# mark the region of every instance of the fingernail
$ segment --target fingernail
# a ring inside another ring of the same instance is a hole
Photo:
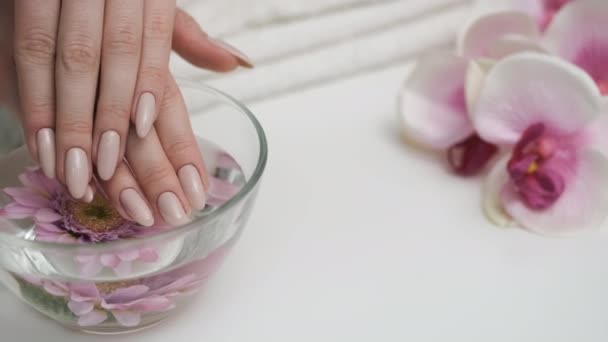
[[[191,165],[187,165],[178,170],[178,176],[183,190],[192,207],[196,210],[200,210],[204,209],[206,202],[206,197],[205,190],[202,183],[200,174],[195,166]]]
[[[165,192],[159,196],[158,201],[159,210],[161,215],[167,224],[174,226],[180,226],[185,224],[190,221],[183,208],[178,198],[174,193],[170,192]]]
[[[95,196],[95,192],[92,186],[90,185],[88,185],[84,196],[83,195],[82,201],[86,203],[90,203],[93,202]]]
[[[55,147],[55,138],[54,131],[49,128],[43,128],[38,131],[36,139],[37,140],[38,158],[41,168],[43,172],[47,177],[52,179],[55,178],[55,164],[56,160]]]
[[[111,179],[114,174],[118,161],[120,150],[120,137],[118,133],[114,131],[106,131],[101,137],[99,143],[97,155],[97,168],[98,174],[101,179],[106,181]]]
[[[209,37],[209,41],[213,44],[221,48],[229,53],[235,57],[236,57],[240,65],[247,68],[253,68],[254,66],[250,58],[245,54],[241,51],[235,47],[222,40]]]
[[[150,131],[154,123],[156,110],[155,109],[156,105],[156,101],[154,95],[148,92],[144,92],[146,93],[142,93],[139,99],[136,112],[136,133],[140,138],[144,138]]]
[[[152,212],[143,198],[136,190],[130,188],[122,191],[119,196],[119,200],[121,204],[125,210],[131,217],[134,221],[143,226],[148,227],[152,226],[154,224],[154,220]]]
[[[80,199],[85,195],[89,181],[89,168],[87,156],[84,150],[80,148],[72,148],[66,153],[65,168],[65,174],[66,184],[73,198]]]

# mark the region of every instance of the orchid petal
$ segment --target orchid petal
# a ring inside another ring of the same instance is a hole
[[[112,313],[115,318],[118,322],[120,324],[125,327],[133,327],[139,325],[141,321],[141,316],[139,313],[130,311],[112,311]]]
[[[560,198],[550,207],[541,211],[529,209],[523,202],[513,186],[506,184],[501,194],[502,203],[506,212],[525,228],[531,231],[547,235],[564,235],[580,231],[600,228],[608,213],[608,159],[594,151],[585,151],[580,153],[579,158],[574,165],[570,164],[571,170],[565,170],[572,173],[568,178],[565,189]]]
[[[132,262],[128,261],[121,261],[117,266],[113,268],[113,270],[117,276],[124,277],[129,276],[132,271]]]
[[[584,69],[596,82],[600,83],[604,91],[608,91],[608,66],[605,62],[608,58],[608,14],[608,2],[604,0],[588,0],[574,2],[564,7],[555,17],[552,23],[547,29],[544,42],[548,49],[554,53]]]
[[[94,326],[103,323],[108,317],[107,313],[103,311],[98,310],[94,310],[89,313],[79,317],[78,322],[79,326],[87,327],[88,326]]]
[[[65,285],[59,283],[53,282],[44,282],[43,285],[44,290],[50,294],[61,297],[69,295],[69,291]]]
[[[512,226],[514,222],[511,216],[507,214],[503,207],[500,194],[505,184],[510,180],[507,171],[507,165],[511,155],[506,154],[497,160],[486,177],[483,184],[482,205],[486,217],[493,223],[501,227],[507,227]]]
[[[507,35],[516,35],[526,37],[533,40],[537,40],[540,34],[537,26],[531,18],[523,13],[518,11],[505,11],[479,16],[471,20],[463,31],[459,38],[458,47],[459,54],[470,59],[488,56],[490,50],[499,39]]]
[[[471,118],[479,135],[486,141],[499,145],[515,145],[526,129],[532,125],[541,122],[546,125],[558,135],[572,135],[577,133],[599,114],[601,106],[599,92],[593,80],[580,69],[555,57],[530,53],[524,53],[509,57],[496,64],[487,77]]]
[[[123,261],[134,261],[138,259],[140,254],[139,249],[130,249],[132,250],[127,250],[121,251],[115,254]]]
[[[117,267],[120,263],[121,261],[119,257],[113,254],[105,254],[101,255],[100,260],[101,264],[106,267],[113,268]]]
[[[149,247],[145,247],[140,249],[139,254],[139,261],[145,262],[149,263],[157,261],[159,257],[157,252],[155,248]]]
[[[135,285],[125,288],[120,288],[116,290],[107,296],[106,295],[105,301],[110,305],[114,304],[119,303],[123,303],[135,300],[149,291],[148,287],[144,285]],[[106,308],[112,308],[111,305]]]
[[[464,95],[464,81],[467,65],[467,61],[463,58],[451,55],[444,55],[440,56],[431,56],[420,61],[401,91],[400,102],[400,117],[403,129],[406,135],[414,141],[421,144],[432,148],[443,149],[461,141],[473,133],[473,129],[467,113]]]
[[[517,53],[526,52],[534,52],[548,54],[548,51],[537,41],[526,37],[515,35],[506,35],[499,39],[492,45],[487,54],[487,58],[497,59],[501,59]]]
[[[102,263],[100,261],[97,257],[85,262],[80,262],[79,260],[80,265],[80,269],[79,270],[82,276],[89,277],[99,274],[104,267]]]
[[[465,95],[467,106],[469,113],[474,112],[476,103],[488,73],[492,69],[496,62],[490,59],[481,58],[470,62],[467,69],[465,85]]]
[[[95,300],[99,298],[100,294],[98,289],[94,283],[82,282],[77,283],[70,284],[71,291],[70,300],[81,302],[86,301]]]
[[[78,316],[82,316],[87,314],[94,310],[94,304],[91,302],[85,302],[69,301],[68,303],[68,307],[74,314]]]
[[[141,299],[137,301],[130,305],[131,309],[137,310],[139,312],[160,312],[168,310],[173,308],[173,303],[169,299],[162,296],[152,296],[150,297]]]

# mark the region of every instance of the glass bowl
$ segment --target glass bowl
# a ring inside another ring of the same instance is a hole
[[[238,238],[250,215],[266,162],[267,150],[265,135],[259,123],[250,111],[235,100],[217,90],[195,83],[180,81],[180,87],[191,117],[192,124],[199,141],[211,180],[210,192],[208,205],[203,211],[193,214],[193,222],[178,228],[153,230],[139,237],[92,244],[66,244],[37,240],[42,233],[32,219],[14,220],[0,219],[0,282],[27,304],[64,326],[81,331],[104,334],[124,333],[148,327],[162,321],[188,302],[188,298],[202,288]],[[24,187],[33,176],[32,162],[27,156],[25,148],[21,147],[0,159],[0,187]],[[2,193],[0,197],[0,207],[4,207],[14,199]]]

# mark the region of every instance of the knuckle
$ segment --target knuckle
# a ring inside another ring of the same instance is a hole
[[[52,64],[55,56],[55,52],[56,44],[54,36],[39,28],[32,28],[23,33],[22,37],[16,41],[15,52],[15,57],[17,62],[23,61],[23,62],[41,65],[45,65]]]
[[[159,85],[164,84],[165,80],[165,71],[164,69],[154,65],[150,65],[146,66],[143,66],[140,71],[140,78],[146,80],[151,85]]]
[[[81,119],[71,119],[73,120],[68,120],[61,123],[59,129],[61,129],[64,133],[72,135],[91,135],[92,129],[92,124],[90,121]]]
[[[130,56],[138,56],[141,50],[141,41],[140,36],[137,35],[135,28],[133,25],[124,24],[124,25],[119,26],[109,32],[105,37],[104,50],[111,54]]]
[[[23,116],[24,121],[34,123],[41,123],[49,121],[52,121],[54,114],[54,106],[51,102],[34,101],[26,104]]]
[[[128,121],[130,117],[130,106],[124,103],[112,102],[108,103],[100,103],[98,108],[98,112],[101,117],[105,121],[111,123],[115,125],[123,121]]]
[[[184,156],[190,158],[197,153],[194,143],[191,140],[184,136],[175,138],[170,141],[164,146],[166,151],[167,155],[175,157]]]
[[[141,176],[141,184],[151,185],[152,184],[157,184],[165,182],[172,174],[172,170],[165,167],[159,166],[148,166],[145,170]]]
[[[164,12],[155,12],[150,15],[144,29],[144,35],[147,39],[156,40],[167,40],[171,37],[173,29],[173,25],[172,18]]]
[[[90,72],[98,70],[99,58],[99,52],[92,38],[85,35],[78,36],[66,39],[66,43],[64,43],[60,50],[60,61],[63,68],[70,72]]]

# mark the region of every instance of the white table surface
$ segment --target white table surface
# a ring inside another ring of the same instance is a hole
[[[233,341],[400,341],[463,341],[604,342],[608,340],[608,235],[599,233],[568,239],[547,239],[516,230],[499,229],[486,222],[481,214],[478,181],[453,178],[428,157],[402,144],[395,128],[395,93],[409,67],[405,66],[375,72],[254,105],[270,141],[270,159],[259,200],[246,231],[222,269],[212,279],[207,288],[186,311],[155,328],[133,335],[110,337],[89,336],[71,332],[47,321],[0,289],[0,342],[106,341],[128,342]]]

